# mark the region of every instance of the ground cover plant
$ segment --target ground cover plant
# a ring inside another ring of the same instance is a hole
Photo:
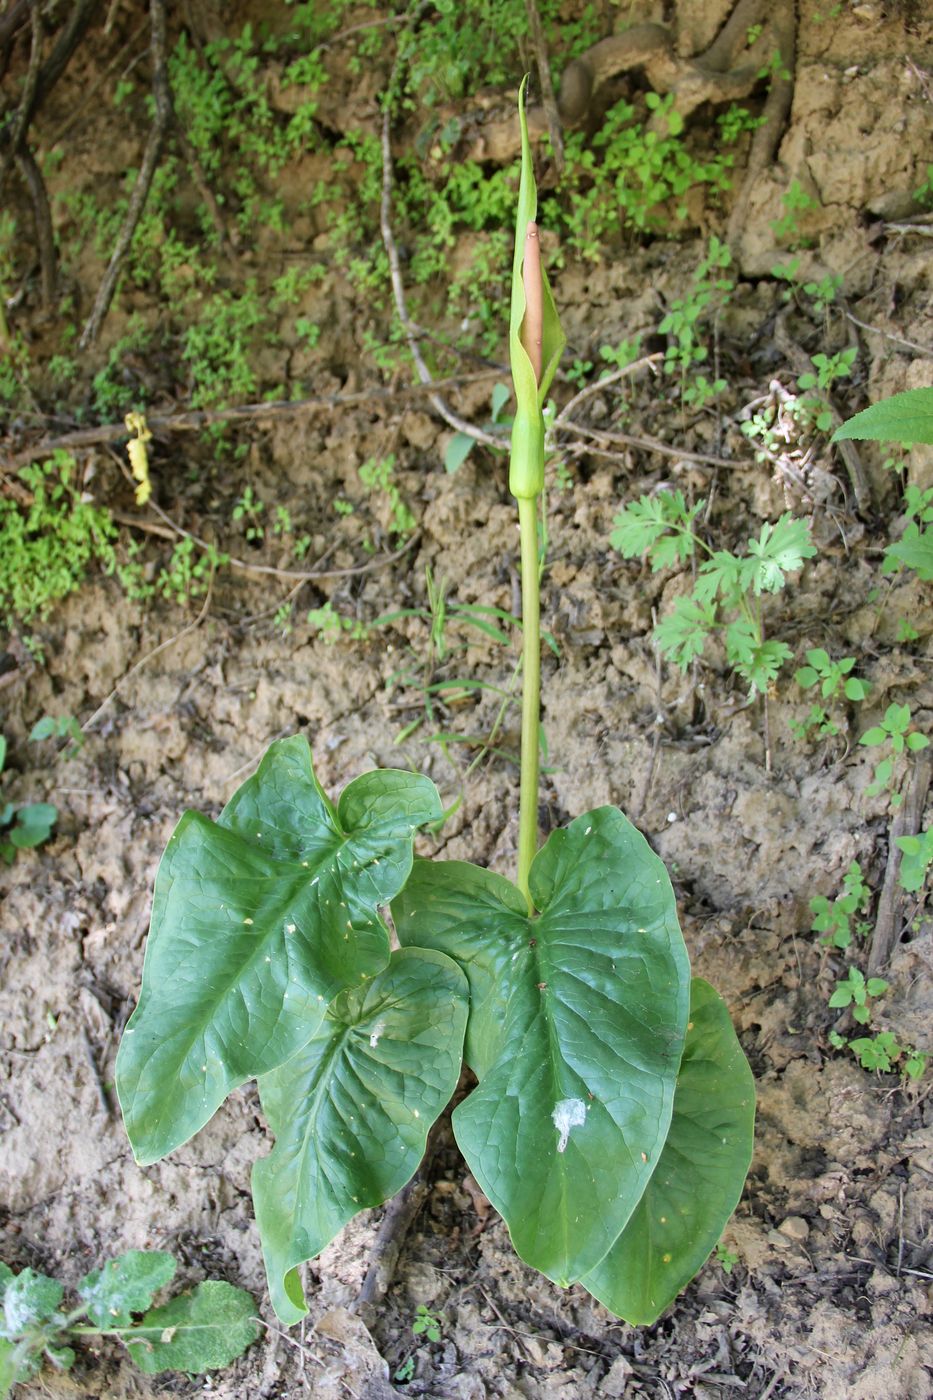
[[[159,1306],[152,1306],[156,1295],[170,1283],[176,1271],[176,1260],[167,1252],[133,1250],[109,1261],[78,1280],[75,1290],[81,1303],[66,1311],[61,1311],[65,1288],[58,1280],[27,1267],[17,1274],[0,1262],[0,1397],[8,1396],[16,1384],[34,1379],[45,1362],[58,1371],[69,1370],[76,1360],[72,1341],[82,1338],[112,1337],[124,1344],[139,1369],[148,1375],[168,1370],[200,1373],[228,1365],[256,1339],[259,1331],[251,1295],[223,1281],[207,1281]]]
[[[750,1160],[755,1098],[750,1072],[721,998],[706,981],[692,979],[668,874],[645,840],[616,807],[585,812],[538,847],[540,652],[538,505],[544,482],[544,403],[565,340],[541,260],[528,133],[522,106],[522,165],[513,260],[510,347],[516,404],[508,485],[518,503],[522,567],[522,736],[518,868],[515,882],[473,864],[412,859],[415,833],[444,816],[432,781],[402,770],[376,770],[353,779],[334,804],[316,780],[305,738],[278,739],[215,822],[189,811],[171,838],[158,873],[139,1004],[126,1027],[117,1061],[117,1085],[127,1130],[138,1162],[153,1163],[198,1132],[234,1087],[255,1076],[275,1147],[252,1170],[253,1197],[273,1306],[282,1322],[297,1323],[307,1310],[299,1271],[359,1211],[387,1200],[411,1177],[466,1062],[479,1083],[452,1114],[457,1140],[475,1179],[504,1218],[520,1256],[562,1287],[578,1280],[619,1317],[651,1324],[712,1252],[740,1193]],[[401,947],[393,951],[380,909],[388,904]]]

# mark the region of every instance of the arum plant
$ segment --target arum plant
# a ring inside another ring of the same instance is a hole
[[[523,579],[523,732],[517,879],[472,864],[413,858],[415,834],[443,817],[439,795],[427,777],[391,769],[364,773],[331,802],[314,775],[308,745],[301,736],[278,740],[215,821],[189,811],[173,833],[158,871],[140,997],[117,1056],[117,1085],[129,1137],[141,1165],[170,1153],[200,1129],[232,1090],[254,1076],[275,1147],[254,1166],[252,1187],[272,1303],[282,1322],[293,1324],[307,1312],[298,1271],[359,1211],[389,1199],[419,1166],[429,1128],[449,1102],[465,1061],[478,1083],[452,1114],[453,1130],[470,1170],[506,1224],[520,1256],[562,1287],[578,1281],[615,1313],[633,1323],[652,1323],[711,1253],[740,1194],[750,1159],[754,1109],[752,1078],[721,998],[691,973],[667,871],[642,836],[614,806],[586,812],[539,846],[537,825],[540,653],[536,509],[544,477],[544,401],[564,340],[540,256],[531,158],[521,93],[522,162],[512,286],[510,345],[516,400],[510,481],[519,509]],[[385,907],[390,906],[400,947],[391,950]]]

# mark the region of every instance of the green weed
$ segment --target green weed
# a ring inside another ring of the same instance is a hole
[[[872,781],[865,790],[867,796],[875,796],[886,789],[891,793],[890,801],[893,808],[899,806],[903,799],[902,793],[895,791],[899,761],[928,747],[930,740],[912,727],[912,717],[909,705],[892,703],[888,707],[879,725],[873,726],[860,736],[859,743],[864,746],[881,750],[883,755],[876,764]]]
[[[765,693],[792,652],[785,642],[764,637],[763,595],[783,590],[788,574],[800,570],[805,559],[816,554],[806,523],[785,513],[775,524],[763,524],[758,538],[749,539],[747,555],[737,555],[725,550],[714,550],[693,530],[693,523],[705,505],[704,499],[688,509],[682,492],[663,491],[627,506],[615,517],[611,543],[626,558],[648,557],[653,572],[672,566],[682,566],[700,552],[708,556],[699,566],[691,593],[676,600],[673,611],[655,627],[654,637],[662,653],[684,670],[703,653],[707,642],[716,632],[722,634],[729,665],[748,684],[751,694]]]
[[[812,931],[824,934],[822,942],[840,949],[849,948],[854,936],[862,938],[869,932],[871,925],[861,915],[867,913],[871,898],[870,888],[864,883],[859,861],[852,861],[843,879],[843,893],[831,902],[823,895],[812,897],[809,905],[814,917],[811,927]]]

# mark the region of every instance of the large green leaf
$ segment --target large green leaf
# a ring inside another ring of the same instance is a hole
[[[709,983],[695,978],[691,985],[690,1015],[669,1134],[648,1187],[618,1241],[593,1271],[582,1278],[583,1285],[615,1314],[633,1325],[651,1325],[706,1261],[739,1199],[752,1158],[755,1108],[754,1080],[723,1001]]]
[[[277,1143],[270,1155],[255,1164],[251,1183],[273,1305],[281,1320],[290,1325],[307,1312],[296,1267],[319,1252],[359,1210],[380,1204],[400,1189],[416,1170],[424,1151],[427,1132],[452,1095],[458,1080],[467,1010],[467,982],[455,963],[435,951],[412,949],[395,952],[388,967],[365,986],[344,992],[336,999],[313,1039],[291,1060],[259,1081],[262,1104]]]
[[[458,1142],[484,1192],[506,1220],[516,1249],[531,1264],[563,1285],[592,1269],[622,1231],[657,1163],[667,1134],[688,1009],[689,969],[667,872],[642,837],[616,808],[600,808],[553,833],[532,864],[529,889],[539,914],[529,919],[522,894],[504,878],[467,864],[418,862],[392,909],[402,944],[435,947],[461,962],[471,984],[471,1009],[465,1052],[480,1085],[452,1116]]]
[[[832,442],[850,439],[866,439],[904,443],[933,443],[933,388],[925,387],[905,391],[873,404],[844,422],[833,434]]]
[[[414,830],[443,814],[435,787],[427,778],[392,770],[371,771],[348,784],[335,809],[316,781],[306,740],[298,736],[273,743],[255,775],[240,788],[215,823],[195,812],[184,815],[168,844],[157,875],[140,1000],[123,1037],[116,1065],[117,1089],[134,1153],[141,1164],[152,1162],[187,1140],[207,1121],[229,1092],[250,1077],[273,1070],[307,1043],[336,993],[377,973],[389,961],[388,933],[376,909],[396,894],[410,871]]]

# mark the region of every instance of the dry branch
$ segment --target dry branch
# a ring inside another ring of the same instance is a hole
[[[382,136],[383,180],[380,219],[382,237],[390,267],[390,273],[397,313],[420,380],[427,391],[429,401],[448,425],[484,444],[498,449],[504,445],[502,441],[456,415],[436,391],[430,371],[422,355],[418,341],[419,329],[411,319],[408,313],[398,254],[391,225],[392,162],[389,130],[390,117],[388,107],[383,115]]]
[[[165,0],[150,0],[152,83],[155,112],[141,167],[134,186],[125,218],[92,310],[79,341],[79,349],[84,350],[96,340],[116,289],[123,262],[144,209],[158,162],[163,140],[171,118],[171,100],[167,73]]]
[[[890,830],[887,861],[868,961],[868,974],[875,974],[887,965],[900,935],[903,892],[899,883],[899,877],[902,855],[897,843],[898,838],[919,833],[933,771],[933,760],[928,753],[921,752],[914,760],[904,799],[893,819]]]

